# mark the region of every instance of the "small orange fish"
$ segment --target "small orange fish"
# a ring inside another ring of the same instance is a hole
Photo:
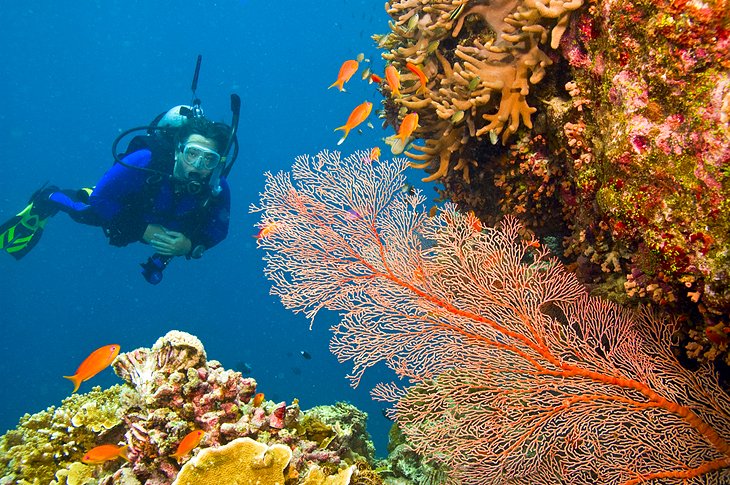
[[[174,454],[170,455],[171,458],[179,459],[184,456],[191,452],[195,448],[196,448],[205,436],[205,432],[201,430],[194,430],[189,433],[183,438]]]
[[[265,397],[264,393],[260,392],[254,396],[252,403],[252,407],[259,407],[263,402],[265,398]]]
[[[108,444],[95,447],[90,450],[82,457],[81,461],[86,464],[91,465],[97,465],[102,464],[108,461],[116,459],[120,457],[128,461],[129,461],[128,454],[128,445],[121,446]]]
[[[382,83],[383,80],[382,79],[379,75],[372,73],[370,77],[369,83],[378,83],[378,84]]]
[[[370,160],[373,161],[379,161],[379,158],[381,154],[381,151],[379,147],[374,147],[371,149],[370,156]]]
[[[365,101],[352,110],[345,125],[337,128],[333,131],[343,130],[345,135],[338,141],[337,145],[342,144],[348,135],[350,130],[362,123],[369,115],[372,109],[372,102]]]
[[[345,91],[344,85],[354,74],[358,69],[359,63],[355,60],[346,60],[342,65],[339,71],[337,79],[333,84],[328,87],[328,89],[332,87],[337,86],[340,91]]]
[[[414,282],[421,284],[425,282],[425,278],[423,270],[421,266],[420,265],[414,270],[413,274],[413,278]]]
[[[394,96],[400,96],[400,75],[393,65],[388,65],[385,70],[385,74],[387,82]]]
[[[417,66],[409,62],[406,63],[406,68],[415,74],[419,79],[421,86],[416,92],[416,94],[425,93],[428,91],[427,84],[428,80],[422,70]]]
[[[418,126],[418,113],[409,113],[402,121],[396,138],[400,139],[404,144],[407,142],[407,138],[410,137],[413,132]]]
[[[474,232],[481,232],[483,228],[482,224],[480,220],[476,215],[472,209],[467,216],[467,223]]]
[[[262,239],[266,238],[270,236],[275,232],[279,225],[274,221],[270,221],[261,226],[259,231],[254,237],[258,239]]]
[[[65,378],[71,380],[74,385],[73,394],[77,391],[81,383],[91,378],[106,368],[114,361],[120,350],[119,344],[112,344],[100,348],[92,352],[80,365],[74,375],[70,376],[62,376]]]
[[[728,341],[728,333],[730,333],[730,328],[724,326],[724,322],[720,322],[713,326],[706,327],[705,332],[707,338],[713,343],[717,345],[720,345]]]

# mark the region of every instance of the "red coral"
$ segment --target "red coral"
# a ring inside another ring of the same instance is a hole
[[[273,292],[291,309],[313,317],[324,307],[341,313],[330,348],[342,361],[353,361],[352,384],[357,385],[366,369],[382,361],[404,379],[405,389],[393,384],[377,385],[373,396],[395,403],[394,417],[416,451],[446,464],[453,478],[468,484],[520,481],[528,469],[530,483],[602,483],[636,484],[656,480],[699,480],[719,483],[729,476],[730,401],[706,366],[696,373],[683,368],[669,349],[674,322],[664,321],[648,311],[637,315],[612,304],[586,295],[581,284],[541,247],[523,243],[516,220],[508,216],[498,228],[474,232],[467,218],[448,205],[442,214],[430,218],[417,208],[422,200],[418,194],[401,194],[403,162],[362,164],[358,155],[342,160],[338,153],[322,152],[314,159],[299,157],[291,174],[269,175],[261,203],[262,220],[275,220],[289,229],[257,243],[268,252],[266,272],[274,282]],[[341,222],[341,199],[350,197],[377,208],[357,223]],[[658,285],[653,290],[659,299],[666,289]]]

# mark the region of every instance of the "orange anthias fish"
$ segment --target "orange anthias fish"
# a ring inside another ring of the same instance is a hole
[[[410,140],[409,138],[418,126],[418,117],[417,113],[410,113],[404,117],[399,127],[398,134],[387,137],[385,141],[391,148],[391,152],[394,154],[399,154],[404,151]]]
[[[169,456],[173,458],[178,459],[186,455],[192,451],[196,447],[197,447],[204,437],[205,436],[205,432],[201,430],[194,430],[187,434],[180,443],[175,453]]]
[[[90,450],[82,457],[81,461],[86,464],[91,465],[95,465],[102,464],[108,461],[116,459],[120,457],[128,461],[129,461],[128,454],[128,445],[121,446],[108,444],[95,447]]]
[[[395,137],[399,139],[405,144],[408,138],[418,126],[418,122],[419,118],[417,113],[410,113],[405,116],[399,128],[398,134]]]
[[[370,77],[369,83],[382,83],[382,78],[378,75],[373,73]]]
[[[73,394],[77,391],[81,383],[91,378],[106,368],[114,361],[120,350],[119,344],[112,344],[100,348],[91,353],[80,365],[74,375],[70,376],[62,376],[72,381],[74,385]]]
[[[471,229],[475,232],[481,232],[483,228],[482,224],[479,218],[478,218],[472,209],[467,215],[467,223]]]
[[[376,146],[372,148],[369,157],[371,161],[379,161],[379,157],[381,156],[381,152],[380,148]]]
[[[720,345],[727,342],[729,337],[727,336],[730,332],[730,328],[724,326],[723,321],[713,326],[709,326],[705,328],[705,333],[708,339],[713,343],[717,345]]]
[[[344,130],[344,136],[338,141],[337,145],[342,144],[348,135],[351,129],[362,123],[369,115],[372,109],[372,102],[365,101],[352,110],[345,125],[334,129],[336,130]]]
[[[358,69],[359,63],[355,60],[346,60],[342,65],[339,71],[337,79],[328,89],[332,87],[337,86],[340,91],[345,91],[344,87],[344,83],[348,81],[354,74]]]
[[[388,65],[385,70],[386,80],[394,96],[400,96],[400,75],[393,65]]]
[[[278,228],[278,224],[274,221],[270,221],[261,226],[259,232],[253,237],[260,239],[266,238],[272,235]]]
[[[252,407],[259,407],[263,402],[265,398],[265,397],[264,393],[260,392],[254,396],[252,403]]]
[[[417,66],[407,61],[406,66],[407,70],[408,69],[416,75],[419,79],[420,84],[421,84],[420,88],[416,92],[416,94],[425,93],[428,91],[427,84],[428,80],[422,70]]]

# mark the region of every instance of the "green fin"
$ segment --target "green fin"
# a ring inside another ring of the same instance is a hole
[[[0,226],[0,251],[6,252],[18,260],[24,256],[37,244],[41,237],[45,226],[48,220],[55,212],[48,214],[48,211],[43,212],[35,210],[33,199],[35,196],[31,198],[31,201],[23,210]]]

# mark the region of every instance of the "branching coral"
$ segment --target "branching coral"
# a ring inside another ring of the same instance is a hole
[[[541,2],[533,0],[503,0],[489,3],[478,0],[442,0],[417,2],[405,0],[386,4],[386,10],[396,20],[391,25],[392,32],[380,40],[380,45],[389,50],[382,55],[402,73],[404,84],[401,97],[393,98],[392,110],[408,109],[419,113],[420,127],[416,134],[425,140],[425,147],[414,146],[420,153],[406,152],[412,158],[426,162],[416,166],[433,171],[426,181],[443,178],[451,168],[462,171],[465,179],[469,181],[469,167],[474,164],[474,158],[467,159],[465,146],[487,138],[494,144],[500,135],[504,144],[522,125],[532,128],[531,116],[536,110],[527,103],[530,86],[540,82],[552,61],[540,47],[549,43],[552,48],[556,48],[566,28],[570,13],[582,6],[582,0]],[[430,80],[426,90],[418,90],[419,79],[405,70],[408,62],[420,65]],[[395,115],[391,113],[387,117],[395,124]]]

